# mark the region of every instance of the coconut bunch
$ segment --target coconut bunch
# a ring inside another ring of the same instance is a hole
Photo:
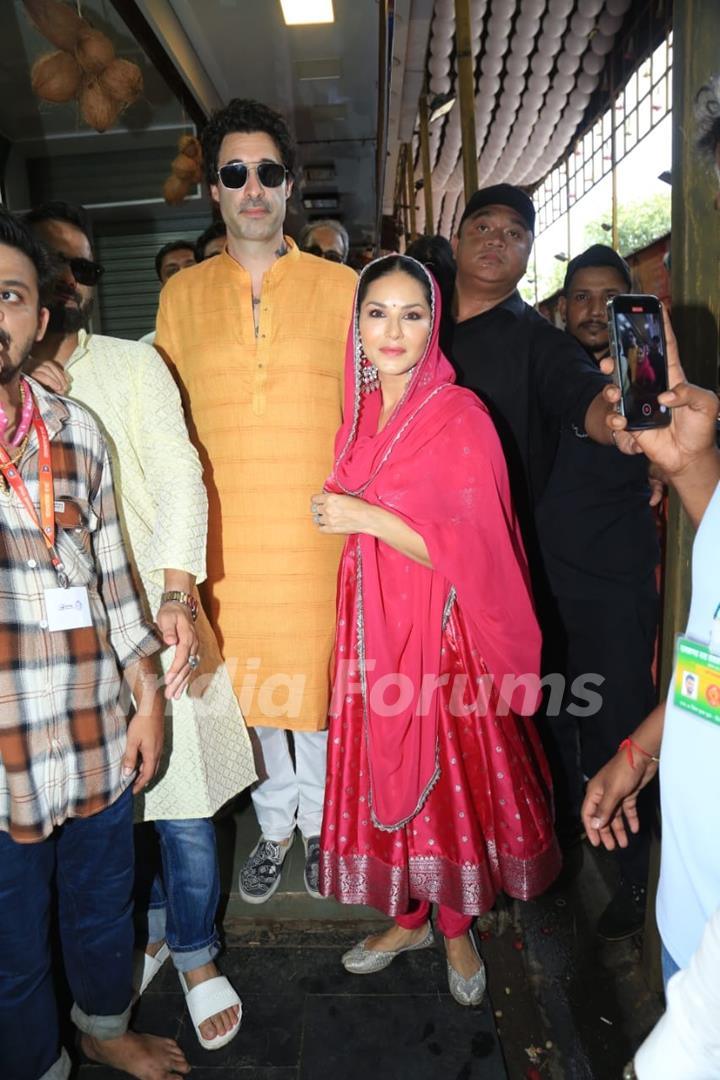
[[[192,189],[202,180],[203,164],[201,144],[195,135],[186,134],[180,137],[178,144],[178,152],[171,165],[171,174],[163,185],[163,195],[166,202],[171,205],[177,205],[183,201]]]
[[[47,53],[36,59],[31,72],[32,89],[41,100],[58,104],[78,99],[81,114],[86,123],[99,132],[104,132],[114,124],[122,111],[143,93],[143,77],[140,68],[132,62],[116,57],[112,41],[100,31],[96,30],[69,5],[58,0],[22,0],[32,22],[43,36],[56,47],[56,51]]]

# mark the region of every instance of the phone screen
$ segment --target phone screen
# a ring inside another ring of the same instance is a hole
[[[622,394],[621,410],[627,419],[629,429],[637,429],[664,426],[670,423],[670,413],[667,407],[658,403],[657,396],[668,389],[665,337],[659,301],[654,296],[616,296],[608,305],[611,331],[610,338],[616,362],[617,378]]]

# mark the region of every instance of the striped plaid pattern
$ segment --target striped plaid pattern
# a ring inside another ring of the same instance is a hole
[[[56,544],[71,585],[87,586],[94,625],[68,631],[48,632],[44,589],[59,587],[44,540],[15,494],[2,482],[0,493],[0,828],[20,842],[34,842],[45,838],[68,817],[91,815],[113,802],[128,783],[120,777],[131,698],[123,687],[122,668],[158,650],[159,642],[141,606],[121,535],[106,447],[96,422],[85,409],[73,402],[52,396],[33,380],[33,393],[51,440],[57,531]],[[19,467],[32,500],[39,506],[37,437],[33,431]]]

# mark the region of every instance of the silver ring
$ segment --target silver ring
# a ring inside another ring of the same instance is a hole
[[[200,659],[199,655],[195,654],[189,656],[187,662],[189,667],[194,670],[200,665]]]

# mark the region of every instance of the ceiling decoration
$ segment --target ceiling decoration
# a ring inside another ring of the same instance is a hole
[[[479,187],[504,181],[533,189],[560,158],[576,133],[633,0],[470,0],[475,75],[475,117]],[[449,236],[464,202],[459,101],[449,113],[430,127],[430,147],[434,216],[433,231]],[[431,97],[458,91],[455,61],[455,0],[435,0],[427,65],[428,90]],[[416,181],[423,179],[417,135],[414,140]],[[418,199],[418,229],[424,229],[424,204]]]

